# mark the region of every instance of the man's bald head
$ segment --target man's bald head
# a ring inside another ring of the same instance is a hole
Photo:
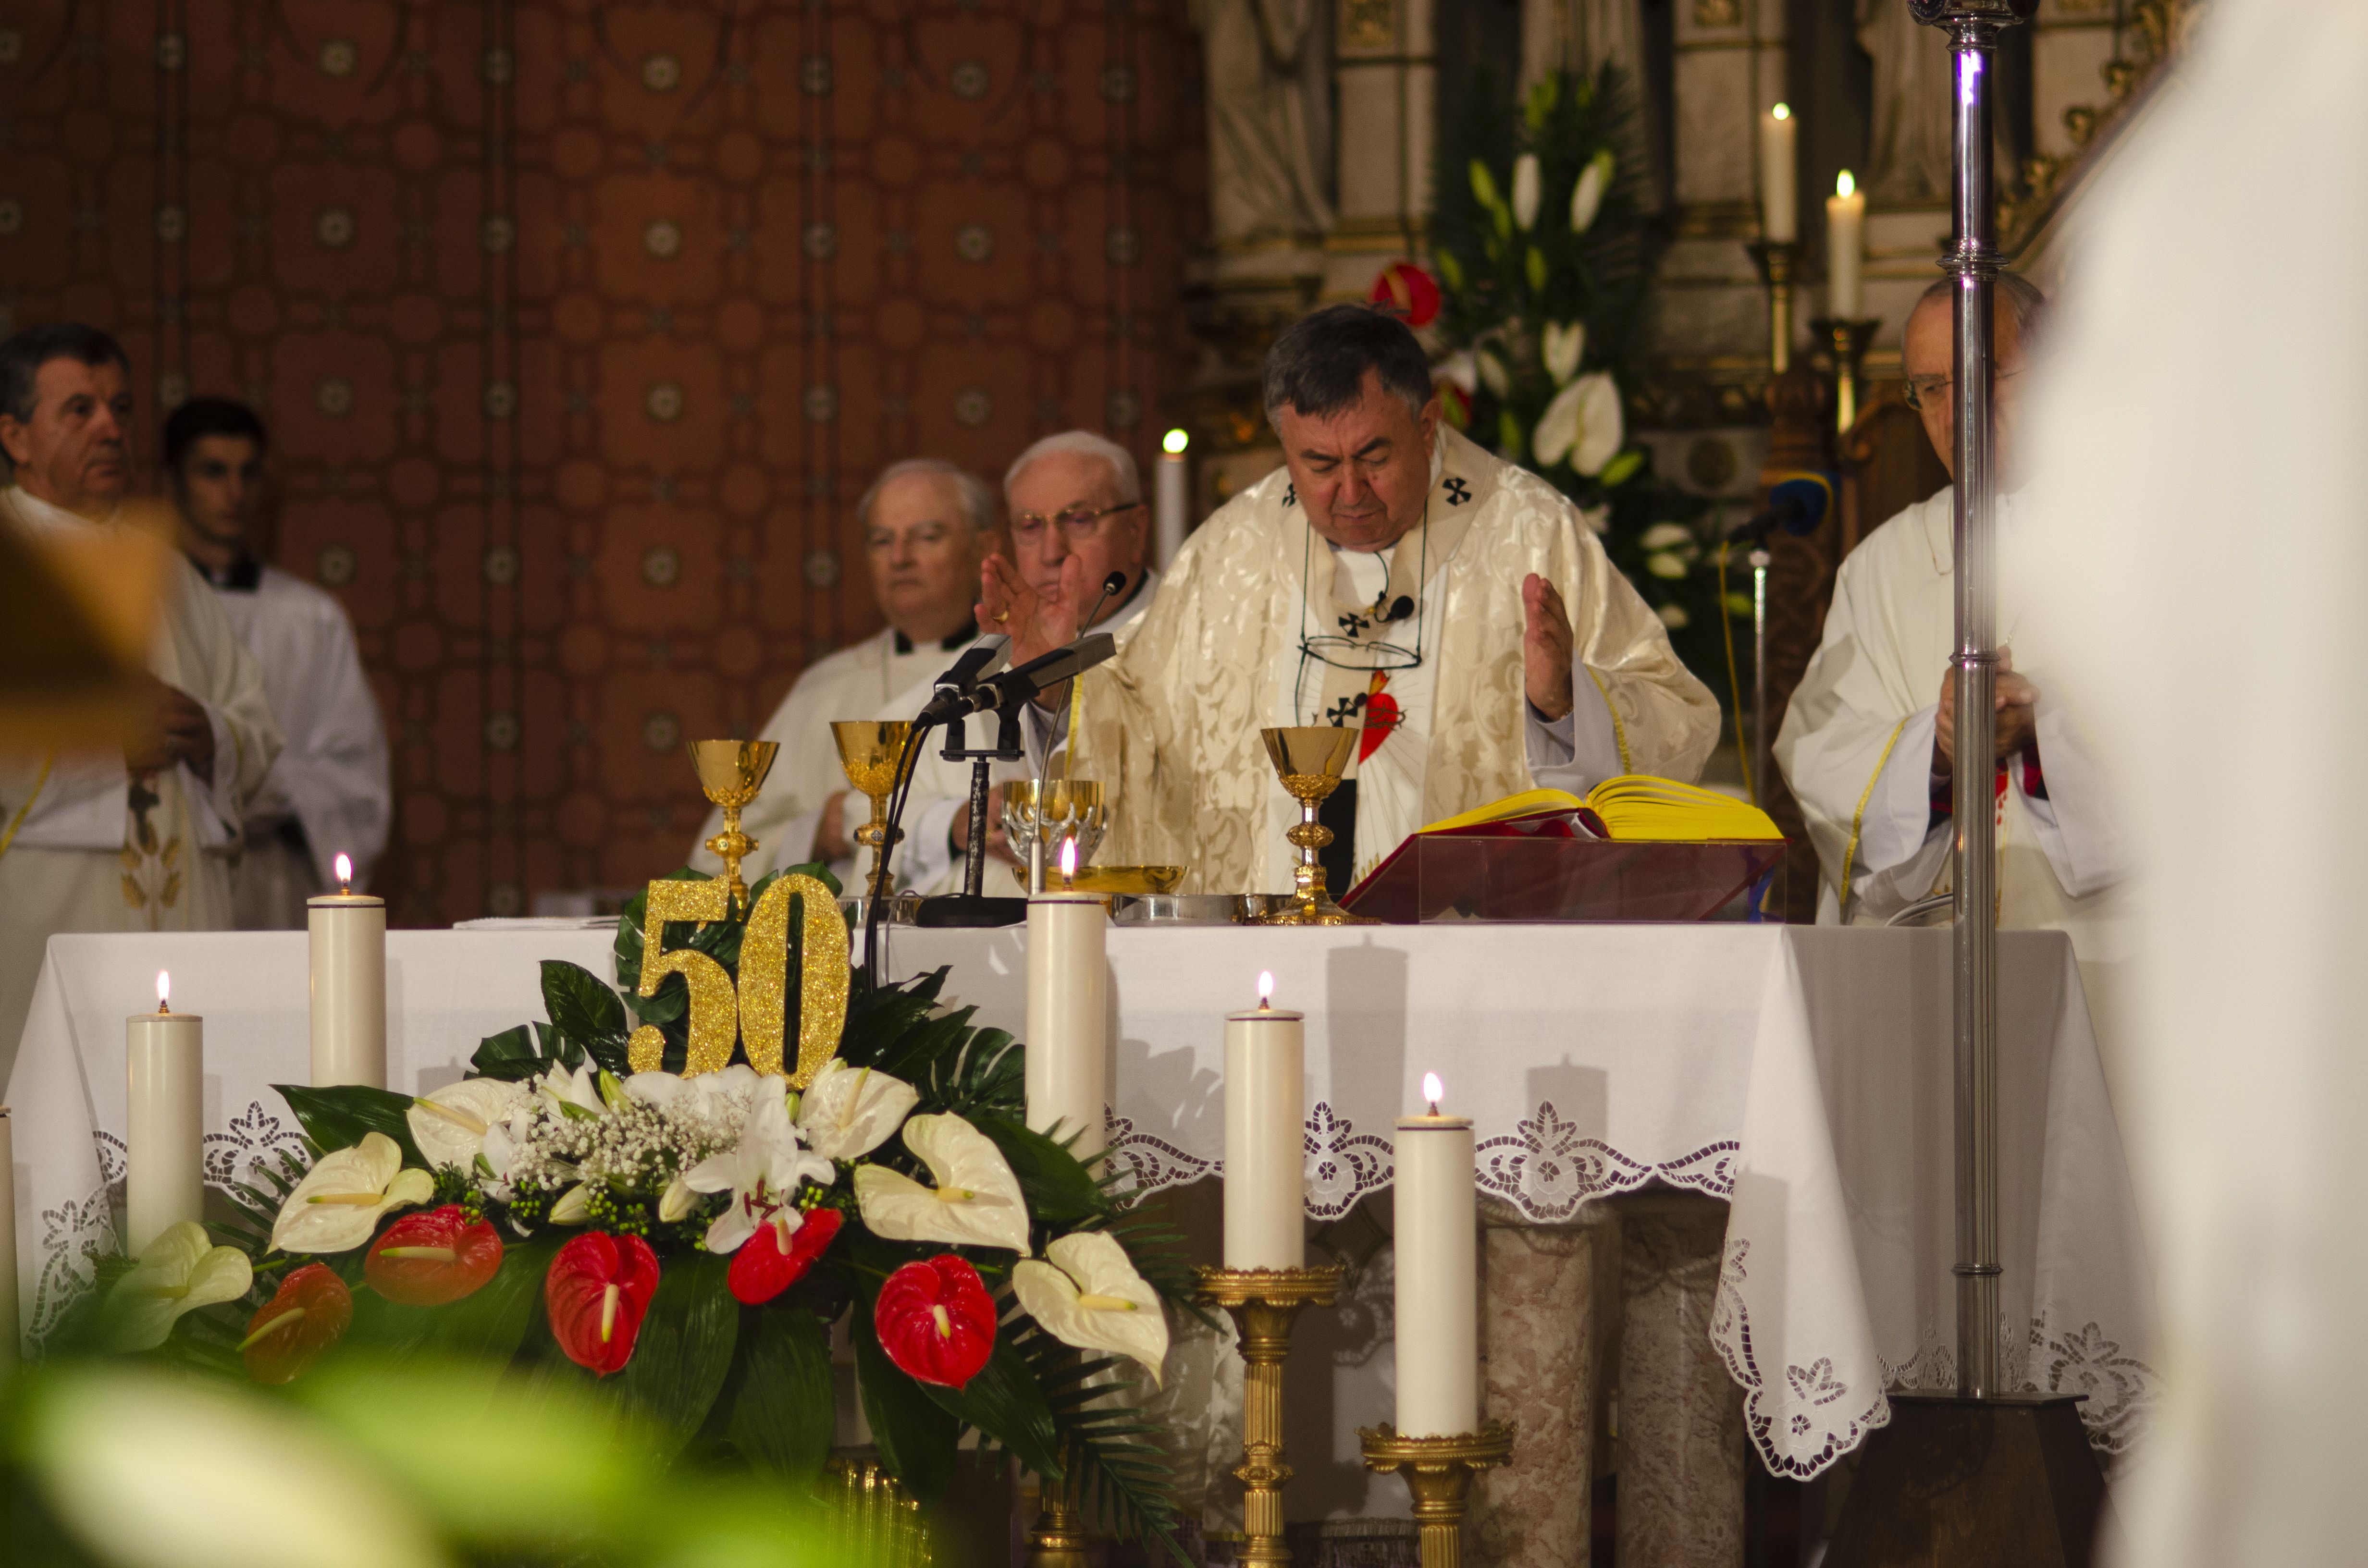
[[[1955,458],[1953,413],[1954,306],[1959,279],[1946,276],[1926,289],[1909,315],[1903,334],[1902,362],[1907,385],[1937,455],[1953,477]],[[2046,302],[2044,293],[2015,274],[1999,274],[1993,281],[1993,346],[1995,427],[2001,467],[2017,400],[2011,380],[2023,369],[2026,346]]]

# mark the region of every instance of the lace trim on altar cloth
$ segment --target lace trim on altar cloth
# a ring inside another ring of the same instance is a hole
[[[109,1132],[97,1131],[93,1140],[102,1184],[83,1197],[40,1211],[39,1218],[39,1261],[33,1289],[32,1309],[23,1339],[28,1348],[39,1350],[75,1301],[93,1286],[100,1261],[117,1251],[127,1159],[124,1140]],[[231,1119],[226,1131],[205,1135],[202,1157],[206,1184],[216,1188],[255,1180],[256,1164],[283,1151],[303,1157],[306,1150],[301,1129],[255,1101]]]
[[[1515,1133],[1483,1140],[1475,1147],[1478,1186],[1483,1192],[1506,1199],[1534,1223],[1569,1221],[1587,1200],[1637,1189],[1655,1180],[1723,1199],[1731,1197],[1736,1142],[1720,1142],[1667,1162],[1649,1164],[1630,1158],[1563,1119],[1551,1102],[1541,1102],[1534,1114],[1519,1121]],[[1304,1125],[1306,1214],[1328,1220],[1346,1214],[1363,1197],[1389,1187],[1394,1176],[1390,1139],[1357,1131],[1353,1122],[1319,1100]],[[1105,1110],[1110,1163],[1138,1193],[1149,1193],[1223,1175],[1223,1162],[1192,1155],[1167,1140],[1134,1129],[1133,1119]]]

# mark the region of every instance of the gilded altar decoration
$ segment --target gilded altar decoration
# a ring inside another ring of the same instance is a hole
[[[665,950],[662,933],[668,923],[716,925],[731,915],[728,885],[721,879],[696,881],[665,879],[651,883],[645,894],[638,995],[654,998],[666,975],[682,974],[689,998],[689,1050],[681,1070],[686,1076],[718,1071],[730,1063],[738,1040],[751,1067],[764,1075],[783,1075],[790,923],[792,900],[803,905],[799,950],[799,1045],[795,1067],[785,1071],[792,1088],[803,1089],[833,1053],[845,1018],[850,977],[849,937],[833,890],[813,875],[794,871],[767,879],[746,924],[737,984],[716,959],[694,948]],[[629,1064],[637,1072],[656,1070],[663,1062],[666,1042],[662,1029],[645,1023],[629,1039]]]

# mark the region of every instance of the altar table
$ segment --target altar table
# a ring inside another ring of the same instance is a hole
[[[1258,971],[1274,973],[1276,1004],[1307,1014],[1307,1213],[1335,1217],[1391,1181],[1391,1124],[1417,1103],[1426,1071],[1445,1081],[1443,1109],[1475,1119],[1479,1190],[1539,1226],[1570,1222],[1588,1200],[1664,1184],[1729,1203],[1711,1336],[1743,1394],[1749,1437],[1775,1474],[1814,1476],[1888,1419],[1887,1386],[1946,1386],[1953,1340],[1949,933],[1745,925],[1110,929],[1112,1144],[1138,1186],[1154,1190],[1222,1175],[1222,1015],[1254,1003]],[[205,1016],[208,1179],[222,1183],[300,1135],[270,1084],[303,1081],[309,1066],[304,934],[165,934],[53,937],[12,1073],[22,1331],[38,1342],[110,1244],[123,1167],[125,1015],[147,1006],[156,969],[172,970],[176,1007]],[[1999,934],[1999,1193],[2009,1385],[2082,1392],[2092,1437],[2110,1453],[2125,1449],[2152,1391],[2152,1289],[2122,1152],[2068,940],[2056,932]],[[537,960],[566,959],[612,979],[609,934],[597,929],[391,932],[388,951],[390,1085],[417,1094],[458,1078],[481,1037],[541,1015]],[[892,931],[884,951],[891,975],[951,966],[946,997],[1017,1033],[1025,1023],[1025,931]],[[1336,1417],[1338,1430],[1387,1417],[1387,1363],[1366,1371],[1360,1409]]]

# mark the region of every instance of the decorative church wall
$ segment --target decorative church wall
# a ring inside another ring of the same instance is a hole
[[[1190,370],[1177,282],[1207,212],[1198,45],[1181,5],[1160,0],[882,0],[594,6],[586,0],[492,0],[468,6],[392,0],[70,0],[0,8],[0,329],[74,317],[115,331],[134,359],[142,460],[154,459],[164,410],[192,392],[246,397],[274,427],[279,565],[336,592],[352,614],[394,749],[398,821],[380,883],[404,926],[524,911],[546,890],[632,884],[678,864],[703,813],[678,742],[756,729],[812,656],[877,628],[852,508],[879,465],[907,454],[944,455],[992,477],[1034,437],[1076,425],[1104,430],[1150,458],[1163,399]]]

